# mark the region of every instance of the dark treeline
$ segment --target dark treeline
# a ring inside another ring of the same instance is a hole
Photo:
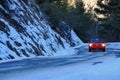
[[[101,29],[100,31],[99,29],[99,34],[101,35],[98,35],[108,41],[120,41],[120,0],[109,0],[111,1],[107,0],[104,1],[110,1],[105,3],[107,4],[102,3],[103,0],[98,0],[98,1],[97,5],[101,8],[96,8],[94,9],[96,13],[97,14],[101,14],[105,16],[107,18],[97,18],[98,22],[100,23]]]
[[[95,8],[94,10],[95,12],[95,16],[89,12],[87,13],[85,13],[84,5],[82,1],[80,0],[76,1],[76,7],[70,6],[69,5],[67,1],[69,0],[36,0],[39,2],[37,2],[40,6],[43,12],[49,16],[49,20],[52,24],[52,28],[56,28],[60,22],[61,21],[65,21],[70,27],[74,29],[74,30],[80,38],[81,39],[85,42],[87,42],[90,40],[88,39],[95,38],[96,36],[96,26],[99,26],[98,27],[98,35],[97,37],[105,39],[107,41],[120,41],[120,9],[120,1],[118,0],[112,0],[107,4],[103,4],[102,1],[104,0],[98,0],[97,6],[98,4],[99,8]],[[101,14],[108,17],[105,18],[99,18],[97,17],[98,13],[99,15]],[[97,19],[96,21],[94,20]],[[97,25],[96,24],[97,22]]]

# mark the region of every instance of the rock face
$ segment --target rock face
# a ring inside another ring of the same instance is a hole
[[[1,0],[0,3],[0,60],[5,60],[22,58],[40,56],[46,56],[63,55],[68,53],[60,53],[60,51],[62,51],[72,47],[78,45],[82,44],[82,42],[76,35],[73,30],[68,28],[68,30],[65,30],[64,27],[57,28],[57,31],[52,30],[52,29],[48,23],[50,23],[44,18],[43,13],[42,13],[37,5],[34,0]],[[70,35],[69,37],[67,36]],[[64,29],[64,33],[63,31]],[[63,35],[65,36],[62,36]]]

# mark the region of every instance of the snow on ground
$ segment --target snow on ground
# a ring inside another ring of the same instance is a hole
[[[0,62],[6,61],[4,62],[6,62],[12,59],[16,60],[20,59],[24,59],[29,57],[32,58],[38,56],[56,56],[76,54],[74,53],[74,49],[71,47],[76,46],[84,44],[83,43],[71,28],[68,33],[68,30],[62,31],[65,32],[61,35],[57,30],[57,32],[53,30],[49,24],[49,21],[46,20],[45,16],[41,11],[39,8],[39,7],[35,2],[34,0],[27,0],[28,4],[23,0],[7,0],[2,2],[5,5],[0,4],[0,11],[1,9],[3,13],[0,14],[0,21],[2,24],[0,28]],[[60,29],[60,31],[64,30],[64,27],[63,29],[58,28],[58,30]],[[70,36],[68,38],[68,35],[72,35]],[[62,36],[63,34],[64,36],[64,37]],[[69,29],[69,27],[67,28]],[[5,14],[7,15],[4,15]]]
[[[11,71],[3,72],[5,73],[1,75],[1,72],[0,75],[1,79],[0,80],[108,80],[106,79],[111,80],[119,80],[120,72],[120,63],[119,65],[120,61],[120,58],[116,58],[112,56],[114,55],[110,55],[106,56],[97,58],[87,61],[80,61],[80,62],[67,65],[58,66],[45,68],[41,68],[37,67],[39,68],[26,69],[22,70]]]
[[[103,56],[87,60],[85,60],[79,61],[79,56],[81,55],[74,55],[74,60],[72,56],[69,56],[72,58],[65,59],[65,55],[64,57],[57,60],[54,60],[54,58],[57,59],[56,57],[52,57],[50,62],[53,61],[50,65],[49,60],[49,59],[44,62],[41,63],[41,62],[39,59],[37,63],[44,64],[43,68],[42,65],[36,65],[36,67],[34,63],[30,64],[35,66],[34,67],[28,68],[22,68],[25,66],[16,66],[20,68],[18,68],[13,70],[7,69],[9,70],[3,71],[5,70],[1,71],[0,69],[0,80],[108,80],[119,80],[120,72],[120,59],[119,57],[115,57],[115,55],[108,52],[106,52],[107,54]],[[119,45],[117,43],[113,43],[109,44],[108,42],[107,47],[108,49],[109,47],[117,49],[119,48]],[[65,63],[66,59],[67,60],[72,63],[70,64],[64,64],[56,66],[55,64],[58,64]],[[95,54],[105,54],[102,52],[92,52]],[[71,62],[75,60],[76,62],[73,63]],[[115,48],[115,47],[117,44],[118,46]],[[68,57],[67,55],[66,57]],[[51,65],[53,66],[50,66]]]
[[[120,42],[116,42],[112,43],[107,43],[108,48],[116,49],[120,49]]]
[[[9,62],[18,61],[26,59],[39,58],[45,58],[43,57],[47,58],[46,57],[50,58],[50,57],[54,58],[63,57],[74,55],[78,52],[77,51],[75,48],[78,48],[83,46],[84,44],[81,45],[73,47],[69,47],[65,49],[59,48],[59,51],[55,54],[52,56],[39,56],[33,57],[35,56],[31,57],[33,56],[25,58],[23,57],[24,58],[11,59],[4,60],[0,61],[0,63],[4,63]],[[7,49],[2,50],[5,51]],[[4,53],[3,56],[5,56]],[[0,56],[2,56],[1,54]]]

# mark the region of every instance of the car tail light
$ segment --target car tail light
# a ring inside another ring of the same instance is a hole
[[[92,44],[89,44],[89,46],[92,46]]]
[[[105,47],[106,46],[104,43],[101,45]]]

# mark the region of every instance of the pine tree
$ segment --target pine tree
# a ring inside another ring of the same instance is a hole
[[[116,41],[120,41],[120,0],[111,0],[109,4],[107,4],[111,7],[110,10],[110,15],[108,19],[108,23],[110,24],[113,29],[115,35],[114,35],[116,39]]]
[[[97,15],[103,15],[107,17],[105,18],[97,18],[100,23],[101,21],[102,25],[100,25],[104,27],[104,29],[100,32],[105,33],[107,34],[101,34],[103,35],[110,36],[111,40],[114,41],[120,41],[120,33],[119,35],[120,29],[120,0],[110,0],[108,3],[104,4],[103,1],[103,0],[99,0],[98,1],[98,3],[97,4],[99,8],[95,8],[95,11]],[[104,1],[107,1],[105,0],[104,0]]]
[[[90,30],[91,27],[90,27],[92,23],[91,16],[90,14],[86,13],[85,14],[84,6],[83,2],[80,0],[76,0],[76,4],[75,5],[77,6],[73,7],[75,6],[69,6],[68,1],[69,0],[44,0],[43,1],[40,5],[41,8],[43,12],[49,16],[49,21],[53,24],[51,24],[53,29],[57,30],[56,29],[56,27],[60,26],[58,25],[61,21],[65,21],[68,25],[74,29],[77,34],[82,40],[87,41],[87,39],[85,38],[87,38],[89,34],[87,33],[89,29]],[[43,0],[41,0],[39,0],[41,1]]]

